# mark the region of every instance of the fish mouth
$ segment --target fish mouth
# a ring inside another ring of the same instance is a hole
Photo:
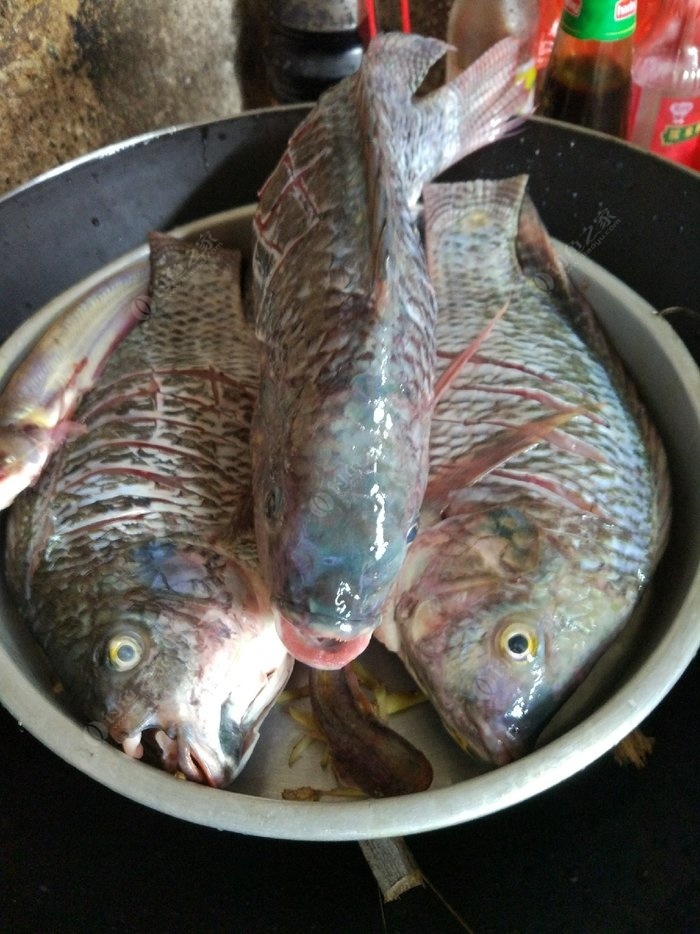
[[[216,788],[225,788],[230,784],[246,763],[257,737],[247,734],[240,737],[240,742],[230,751],[225,753],[222,749],[202,738],[191,724],[186,723],[171,728],[151,727],[120,740],[123,751],[132,758],[140,759],[151,755],[158,759],[163,768],[168,772],[194,782]]]
[[[346,636],[341,633],[330,636],[322,634],[312,625],[295,618],[291,612],[283,610],[277,622],[278,635],[288,651],[294,658],[310,667],[325,670],[336,670],[342,668],[351,662],[365,650],[371,638],[373,627],[369,626],[361,632]]]
[[[512,736],[505,726],[501,728],[495,727],[484,718],[477,715],[467,717],[467,722],[461,722],[459,729],[454,725],[448,725],[448,730],[456,741],[467,753],[483,763],[493,767],[501,767],[517,760],[528,752],[529,748]]]

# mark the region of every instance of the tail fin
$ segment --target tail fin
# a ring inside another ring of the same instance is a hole
[[[505,38],[490,48],[468,68],[450,82],[417,103],[424,129],[423,140],[432,144],[419,147],[413,167],[411,194],[416,201],[424,184],[470,153],[516,129],[529,109],[530,92],[521,84],[516,82],[519,54],[519,42],[513,38]]]
[[[390,33],[374,38],[365,55],[358,82],[359,109],[373,114],[370,140],[382,150],[401,162],[403,178],[410,204],[416,203],[424,184],[469,153],[495,140],[517,124],[517,115],[522,115],[528,107],[529,91],[516,81],[520,45],[515,38],[505,38],[486,51],[476,62],[448,84],[418,100],[413,97],[430,67],[444,55],[449,47],[441,40],[397,33]]]

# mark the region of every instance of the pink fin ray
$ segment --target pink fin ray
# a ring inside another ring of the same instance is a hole
[[[67,440],[83,435],[88,431],[87,426],[82,422],[71,420],[65,420],[54,427],[50,432],[52,441],[57,447]]]
[[[510,301],[510,296],[503,305],[475,339],[460,353],[455,356],[452,362],[441,375],[435,384],[434,395],[434,405],[437,403],[462,369],[475,355],[479,348],[491,333],[496,324],[503,316],[509,307]]]
[[[498,432],[491,438],[476,446],[466,455],[453,464],[442,467],[429,479],[425,497],[426,502],[433,502],[440,499],[446,500],[451,492],[472,485],[499,467],[505,464],[509,459],[543,441],[550,441],[552,433],[578,415],[588,414],[588,408],[579,406],[564,411],[534,419],[522,425],[513,425]]]
[[[603,512],[598,505],[585,499],[575,491],[567,487],[556,478],[534,473],[501,468],[497,468],[493,472],[494,476],[505,478],[534,487],[539,490],[544,490],[578,511],[589,513],[608,522],[612,521],[609,515]]]

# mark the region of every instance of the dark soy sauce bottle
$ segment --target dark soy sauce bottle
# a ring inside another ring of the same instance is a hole
[[[305,0],[270,0],[266,63],[268,83],[272,96],[280,103],[315,101],[324,90],[356,71],[360,66],[363,50],[358,24],[358,0]]]
[[[636,21],[636,0],[566,0],[549,63],[544,76],[538,109],[539,114],[622,137],[626,134],[630,94],[633,39]]]

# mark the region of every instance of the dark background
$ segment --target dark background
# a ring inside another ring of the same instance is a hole
[[[289,842],[242,836],[178,821],[118,796],[58,759],[0,710],[0,745],[2,749],[0,828],[0,928],[10,932],[135,931],[139,932],[212,931],[344,934],[379,934],[384,930],[378,889],[357,844]],[[700,866],[698,812],[700,667],[696,661],[642,727],[657,743],[644,769],[617,765],[611,753],[552,790],[498,814],[457,827],[409,837],[407,842],[424,873],[476,934],[558,934],[562,932],[657,932],[683,934],[700,931]],[[390,932],[448,931],[449,920],[436,900],[431,926],[417,913],[427,906],[408,897],[410,912],[390,908],[386,918]]]
[[[450,930],[451,919],[436,898],[407,896],[383,913],[377,889],[357,843],[297,843],[245,837],[177,821],[122,798],[84,776],[43,747],[0,708],[0,929],[10,931],[130,931],[357,932]],[[699,668],[697,660],[641,728],[657,742],[645,768],[620,767],[610,754],[552,790],[498,814],[454,828],[418,835],[407,841],[426,876],[476,934],[571,932],[700,932],[699,738]],[[0,339],[49,298],[144,240],[145,233],[251,201],[304,108],[290,108],[159,135],[83,161],[0,199]],[[594,257],[659,309],[678,304],[700,309],[698,258],[699,178],[617,143],[613,148],[603,138],[534,120],[518,135],[466,161],[469,174],[498,175],[531,172],[531,191],[551,232],[565,243],[574,240],[603,206],[626,222],[624,241],[609,236]],[[686,317],[684,336],[698,355],[697,326]],[[428,924],[421,913],[427,906],[433,913]]]

